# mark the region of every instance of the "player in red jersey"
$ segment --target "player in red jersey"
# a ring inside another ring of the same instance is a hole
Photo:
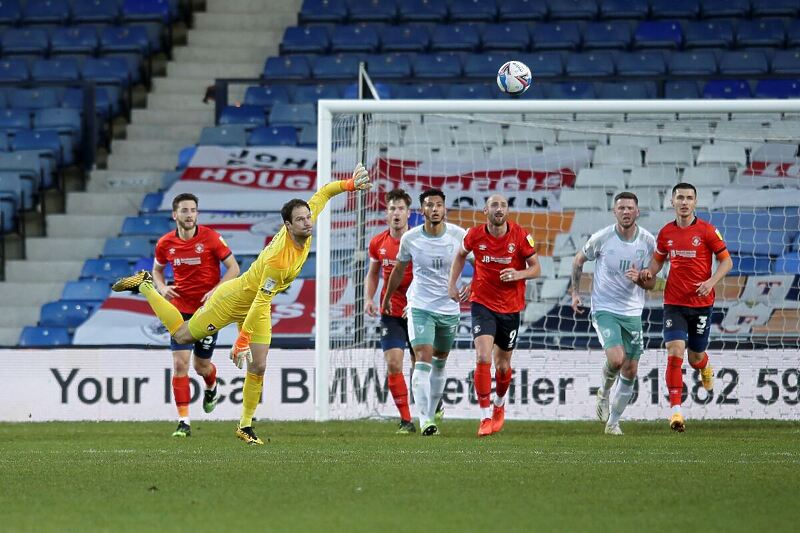
[[[407,268],[400,285],[391,298],[392,310],[390,314],[381,313],[380,317],[381,333],[381,346],[387,363],[388,385],[401,418],[397,433],[407,434],[416,432],[410,413],[407,386],[403,372],[403,363],[404,349],[408,346],[412,360],[412,368],[415,360],[409,341],[405,310],[407,305],[406,292],[412,280],[412,268]],[[386,194],[386,210],[388,229],[373,237],[369,245],[370,266],[366,279],[366,299],[365,312],[370,316],[378,316],[379,306],[373,301],[378,285],[379,273],[382,273],[383,285],[380,297],[382,302],[388,283],[388,279],[394,267],[399,249],[401,236],[409,229],[408,223],[411,212],[411,197],[402,189],[394,189]]]
[[[685,431],[685,422],[681,410],[682,390],[683,386],[681,369],[685,352],[688,346],[689,365],[694,369],[699,370],[704,388],[709,391],[713,390],[713,373],[706,351],[710,329],[710,317],[715,298],[714,286],[732,269],[732,261],[722,237],[716,227],[696,217],[697,192],[694,186],[688,183],[679,183],[672,188],[672,202],[677,218],[663,227],[658,234],[655,252],[647,269],[629,274],[631,279],[647,290],[655,286],[655,277],[662,268],[665,261],[669,257],[670,267],[664,295],[664,338],[668,354],[668,360],[665,377],[672,411],[670,422],[671,429],[678,432]],[[716,256],[718,263],[716,271],[712,274],[712,256]]]
[[[457,301],[465,301],[468,295],[471,302],[472,328],[477,361],[474,377],[475,388],[481,411],[481,420],[477,436],[486,436],[501,431],[504,423],[506,396],[512,376],[511,357],[516,344],[521,312],[525,305],[525,282],[540,275],[541,268],[536,255],[534,240],[528,232],[516,223],[507,220],[509,209],[508,201],[504,196],[497,194],[489,197],[483,210],[488,222],[469,229],[451,267],[448,290],[451,298]],[[471,286],[471,295],[455,286],[463,270],[465,260],[471,251],[475,257],[475,272]],[[494,359],[496,389],[493,409],[491,407],[491,367]]]
[[[155,249],[155,258],[152,275],[155,288],[176,307],[187,320],[206,302],[219,284],[239,275],[239,265],[222,237],[214,230],[197,224],[198,208],[198,197],[189,193],[181,193],[174,198],[172,204],[172,217],[176,223],[176,231],[168,233],[160,238]],[[179,344],[171,337],[171,348],[173,352],[173,372],[172,387],[179,418],[178,427],[172,436],[187,437],[191,435],[189,412],[190,390],[188,371],[190,354],[194,348],[194,370],[204,379],[205,385],[203,408],[208,413],[214,409],[218,400],[215,365],[210,361],[217,338],[217,332],[192,344]],[[172,266],[175,284],[167,285],[165,281],[164,268],[169,262]],[[228,270],[220,280],[220,261]]]

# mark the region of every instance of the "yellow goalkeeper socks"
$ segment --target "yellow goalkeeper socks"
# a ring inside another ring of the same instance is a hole
[[[156,315],[165,326],[169,332],[173,335],[180,327],[183,324],[184,320],[179,310],[161,295],[155,288],[152,283],[144,282],[139,287],[140,294],[144,295]]]
[[[243,390],[242,412],[239,427],[248,427],[252,425],[252,420],[254,415],[262,393],[264,376],[248,372],[245,379]]]

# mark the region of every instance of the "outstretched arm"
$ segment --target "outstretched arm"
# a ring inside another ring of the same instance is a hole
[[[363,164],[359,163],[354,170],[351,178],[347,180],[334,181],[323,186],[309,199],[308,203],[312,213],[312,222],[316,222],[317,217],[322,211],[330,199],[339,194],[346,191],[350,192],[358,190],[366,190],[372,187],[368,173]]]

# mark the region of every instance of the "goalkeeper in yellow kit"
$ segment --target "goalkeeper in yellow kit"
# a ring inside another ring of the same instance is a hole
[[[190,320],[185,321],[178,310],[155,289],[149,272],[143,271],[117,281],[111,289],[117,292],[131,291],[143,294],[155,313],[179,344],[189,344],[201,339],[234,322],[238,323],[239,335],[231,351],[231,358],[240,369],[247,359],[248,365],[243,391],[242,414],[236,433],[237,437],[250,444],[260,445],[264,443],[255,433],[252,426],[252,420],[261,395],[267,355],[271,339],[270,303],[276,294],[286,289],[299,273],[308,256],[313,225],[321,211],[332,197],[343,192],[369,189],[371,185],[366,169],[359,163],[350,179],[332,182],[319,189],[308,202],[298,199],[291,200],[282,207],[281,212],[284,225],[245,273],[220,285],[204,306],[197,310]]]

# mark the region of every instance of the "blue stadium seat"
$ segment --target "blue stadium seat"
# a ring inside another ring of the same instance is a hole
[[[746,81],[740,80],[711,80],[706,83],[703,89],[703,98],[718,99],[729,99],[750,98],[752,95],[750,87]]]
[[[256,126],[263,126],[266,124],[265,109],[259,106],[244,105],[240,106],[229,106],[223,108],[219,118],[219,125],[242,124]]]
[[[634,34],[634,48],[680,48],[683,39],[681,25],[676,21],[663,20],[659,21],[643,21],[638,24]]]
[[[480,46],[480,36],[475,26],[466,24],[435,25],[432,33],[431,50],[440,52],[443,51],[453,51],[472,52],[477,50]]]
[[[159,212],[161,203],[163,199],[163,192],[152,192],[146,194],[143,199],[139,209],[142,214],[146,214]]]
[[[448,99],[493,99],[497,93],[497,87],[490,87],[485,84],[449,84],[445,91],[445,97]]]
[[[252,86],[247,88],[245,93],[244,104],[252,106],[259,106],[268,111],[275,102],[281,102],[288,103],[290,100],[290,95],[286,86],[278,85],[272,86]]]
[[[125,59],[119,57],[91,58],[85,60],[82,66],[81,73],[83,78],[87,80],[91,80],[98,84],[105,85],[118,85],[123,88],[127,88],[130,83],[129,67]]]
[[[51,36],[51,54],[94,54],[99,45],[99,41],[96,28],[92,26],[75,26],[71,27],[58,27],[53,30]]]
[[[664,99],[697,99],[701,97],[701,92],[697,81],[683,80],[679,80],[675,81],[668,81],[664,87]]]
[[[647,0],[603,0],[600,4],[600,17],[602,20],[619,19],[643,19],[647,17],[649,12],[649,4]]]
[[[702,7],[702,13],[704,18],[721,18],[742,19],[749,15],[750,11],[750,0],[703,0]]]
[[[299,128],[307,124],[316,124],[316,113],[314,104],[290,104],[276,103],[271,110],[269,117],[269,125],[274,126],[288,125]]]
[[[25,326],[22,331],[18,343],[20,347],[48,347],[65,346],[71,344],[71,336],[67,328],[49,327]]]
[[[0,173],[0,200],[6,208],[10,207],[10,210],[4,210],[3,229],[9,229],[13,223],[10,218],[18,211],[23,208],[23,199],[24,195],[22,187],[22,178],[18,173],[13,172],[4,171]]]
[[[23,171],[17,170],[2,170],[0,173],[1,190],[7,193],[13,193],[16,208],[20,208],[27,211],[35,208],[35,195],[38,194],[38,184],[39,180],[34,177],[27,174]],[[7,138],[4,142],[8,143]]]
[[[331,79],[340,78],[355,79],[358,74],[358,66],[359,62],[357,58],[348,54],[347,56],[318,56],[313,59],[312,70],[314,78],[321,79]]]
[[[66,282],[61,295],[61,301],[87,301],[102,302],[109,295],[110,289],[110,283],[106,280],[93,279],[95,280],[90,280],[70,281]]]
[[[0,25],[7,26],[16,26],[21,19],[22,9],[19,0],[12,0],[10,1],[6,1],[0,2]]]
[[[530,35],[526,24],[518,23],[504,23],[502,24],[489,24],[485,26],[481,37],[483,50],[487,51],[496,50],[511,51],[527,51],[530,46]]]
[[[340,23],[345,21],[348,13],[346,3],[342,0],[304,0],[299,15],[299,19],[301,23],[318,22],[326,22]]]
[[[127,22],[137,22],[156,21],[164,24],[168,24],[172,21],[174,14],[172,9],[168,0],[124,0],[122,4],[121,13],[121,20]]]
[[[536,53],[524,54],[520,59],[532,70],[534,81],[539,78],[558,77],[562,75],[564,71],[564,65],[562,53],[557,51],[543,51]],[[494,64],[495,75],[497,70],[497,64],[503,64],[498,62]],[[491,74],[487,71],[487,75]]]
[[[783,21],[779,19],[759,19],[761,20],[741,21],[738,25],[736,31],[736,36],[737,46],[742,47],[756,47],[760,46],[769,47],[781,47],[786,39]]]
[[[382,50],[385,52],[422,52],[428,49],[430,42],[430,32],[427,26],[421,25],[399,25],[397,26],[388,26],[381,32]]]
[[[377,52],[380,46],[380,42],[377,30],[374,26],[366,25],[342,25],[334,27],[330,39],[331,51],[335,53],[350,52],[361,52],[370,53]]]
[[[107,239],[103,247],[102,256],[105,258],[128,258],[131,260],[135,260],[141,257],[151,255],[153,246],[149,239],[145,237],[113,237]]]
[[[606,51],[594,51],[596,52],[575,53],[569,54],[565,68],[567,76],[587,77],[592,76],[609,76],[613,75],[615,71],[615,67],[613,59],[610,53]]]
[[[593,84],[588,82],[577,82],[573,83],[557,83],[550,86],[546,93],[547,99],[591,99],[596,98],[596,93]]]
[[[141,54],[146,57],[150,52],[150,41],[147,31],[144,26],[128,25],[112,26],[104,28],[100,31],[99,37],[100,43],[100,53],[104,54],[129,52]]]
[[[777,50],[772,60],[771,67],[772,73],[777,74],[791,74],[800,75],[800,50]]]
[[[651,0],[651,17],[655,19],[693,19],[698,17],[700,13],[700,4],[699,0]]]
[[[787,47],[800,47],[800,19],[796,19],[790,23],[787,29],[786,35],[787,41]]]
[[[130,263],[124,259],[115,259],[99,258],[97,259],[90,259],[86,260],[82,268],[80,276],[81,279],[97,279],[111,281],[131,274],[132,270]]]
[[[337,84],[318,84],[316,85],[304,85],[296,87],[292,94],[292,103],[297,104],[316,104],[319,99],[337,99],[342,97]]]
[[[16,172],[28,179],[33,180],[37,187],[42,184],[47,188],[52,182],[52,176],[45,165],[37,152],[20,152],[4,153],[0,152],[0,170]]]
[[[120,7],[119,3],[115,1],[99,0],[72,0],[72,21],[75,23],[96,23],[112,24],[116,22],[120,14]]]
[[[755,98],[778,98],[782,99],[789,98],[800,98],[800,80],[796,79],[765,79],[757,81],[755,92]]]
[[[3,32],[0,44],[4,56],[21,54],[42,56],[47,53],[49,46],[49,41],[47,31],[41,28],[33,28],[25,27],[23,28],[9,28]]]
[[[597,96],[601,99],[648,99],[656,97],[656,91],[655,82],[649,81],[634,81],[623,83],[600,83],[597,87]]]
[[[401,85],[393,86],[392,91],[396,99],[439,99],[443,98],[443,93],[439,84],[416,84],[412,85],[400,84]]]
[[[717,64],[715,55],[711,51],[694,50],[686,52],[676,52],[671,55],[669,66],[669,71],[671,75],[682,76],[690,75],[697,76],[711,76],[717,73]]]
[[[496,19],[498,11],[498,7],[494,0],[450,0],[450,20],[455,21],[484,22],[490,22]]]
[[[65,0],[27,0],[23,6],[22,21],[22,25],[37,24],[47,24],[62,25],[67,23],[70,17],[70,10],[69,6]]]
[[[776,274],[792,274],[796,275],[800,270],[800,252],[790,252],[782,255],[776,259],[773,271]]]
[[[159,238],[163,235],[174,230],[172,220],[163,216],[127,216],[123,223],[120,236],[145,236],[153,238]]]
[[[251,131],[248,138],[248,145],[255,146],[295,146],[297,143],[297,133],[294,127],[290,126],[268,126],[266,127],[258,127]]]
[[[79,81],[80,75],[77,59],[70,57],[59,57],[57,56],[50,59],[38,59],[33,62],[31,73],[34,80],[39,81]]]
[[[298,145],[302,147],[315,147],[317,143],[317,129],[315,125],[307,125],[302,127],[298,135]]]
[[[340,97],[346,99],[354,99],[358,98],[358,86],[355,82],[344,86]],[[388,99],[392,97],[391,90],[389,84],[375,82],[374,87],[380,99]]]
[[[684,26],[685,47],[690,48],[706,48],[710,47],[723,48],[729,48],[733,45],[734,39],[733,27],[730,21],[724,20],[705,20],[701,21],[688,21]]]
[[[533,50],[550,50],[557,49],[574,50],[578,48],[581,42],[581,36],[578,24],[574,22],[567,21],[555,23],[540,23],[532,27],[530,31],[533,43]]]
[[[373,79],[403,79],[411,77],[412,73],[412,68],[410,59],[408,55],[400,53],[394,54],[379,54],[368,58],[368,72]]]
[[[731,257],[733,265],[729,275],[734,276],[742,276],[767,275],[772,273],[772,262],[770,258],[765,256],[740,255],[732,252]]]
[[[756,76],[766,74],[769,70],[768,62],[765,54],[758,50],[749,50],[747,51],[728,51],[723,54],[719,62],[720,73],[724,75],[739,76]]]
[[[270,57],[266,60],[263,73],[263,77],[269,80],[274,79],[308,79],[311,75],[311,71],[308,59],[304,56],[287,56],[283,57]]]
[[[58,93],[56,89],[52,87],[42,87],[33,89],[15,88],[11,89],[7,94],[8,104],[10,108],[32,110],[45,108],[58,107],[59,103]]]
[[[349,19],[353,22],[373,22],[390,23],[396,20],[397,14],[397,8],[395,0],[348,0]]]
[[[235,124],[211,127],[204,127],[201,132],[198,142],[200,146],[206,145],[215,146],[242,146],[246,145],[247,139],[247,125]]]
[[[638,52],[622,53],[617,56],[616,62],[616,66],[619,76],[659,76],[666,73],[665,55],[660,51],[636,51]]]
[[[60,139],[58,133],[54,131],[28,130],[17,130],[11,142],[12,151],[36,151],[43,155],[53,158],[59,166],[63,162],[69,164],[71,163],[71,154],[66,154],[62,153],[62,148]]]
[[[13,200],[6,195],[0,194],[0,233],[4,234],[18,230],[17,229],[18,212],[19,208],[15,205]]]
[[[584,49],[626,49],[630,44],[632,38],[630,24],[626,21],[604,21],[602,22],[590,22],[585,25],[583,32],[583,45]]]
[[[84,322],[89,316],[91,312],[90,306],[82,302],[66,301],[56,301],[42,305],[38,325],[41,327],[75,328]]]
[[[120,106],[118,89],[114,87],[99,87],[95,86],[95,112],[102,120],[106,120],[112,116],[116,116],[119,112]],[[83,89],[78,87],[67,87],[62,94],[61,106],[67,108],[83,111]]]
[[[724,234],[728,249],[733,253],[738,253],[742,255],[777,256],[781,255],[784,251],[786,244],[786,232],[782,231],[776,231],[735,228],[727,228]]]
[[[434,78],[453,78],[461,76],[462,72],[462,68],[458,56],[446,54],[433,54],[431,55],[418,55],[414,61],[413,67],[415,76],[419,77]]]
[[[499,3],[499,20],[506,22],[518,22],[537,21],[544,20],[547,15],[547,7],[546,3],[539,0],[504,0]]]
[[[27,60],[16,58],[7,58],[0,61],[0,81],[5,82],[16,82],[27,81],[30,77]]]
[[[499,66],[512,59],[517,58],[529,65],[533,72],[538,72],[528,61],[527,54],[519,54],[499,52],[494,52],[490,53],[484,53],[468,54],[463,57],[463,71],[465,76],[470,77],[477,77],[487,79],[493,79],[497,74]],[[558,54],[558,52],[553,52],[551,54]]]
[[[773,16],[786,16],[790,17],[797,16],[800,11],[800,5],[794,0],[752,0],[752,12],[754,17]]]
[[[296,53],[326,53],[330,46],[330,39],[328,33],[328,29],[324,26],[290,26],[284,31],[283,38],[280,44],[280,50],[281,54]]]
[[[398,0],[399,17],[401,21],[412,22],[443,22],[447,18],[448,12],[446,0]]]
[[[561,0],[547,0],[547,4],[549,13],[550,20],[579,20],[590,20],[596,18],[598,11],[597,0],[571,0],[567,1]]]

